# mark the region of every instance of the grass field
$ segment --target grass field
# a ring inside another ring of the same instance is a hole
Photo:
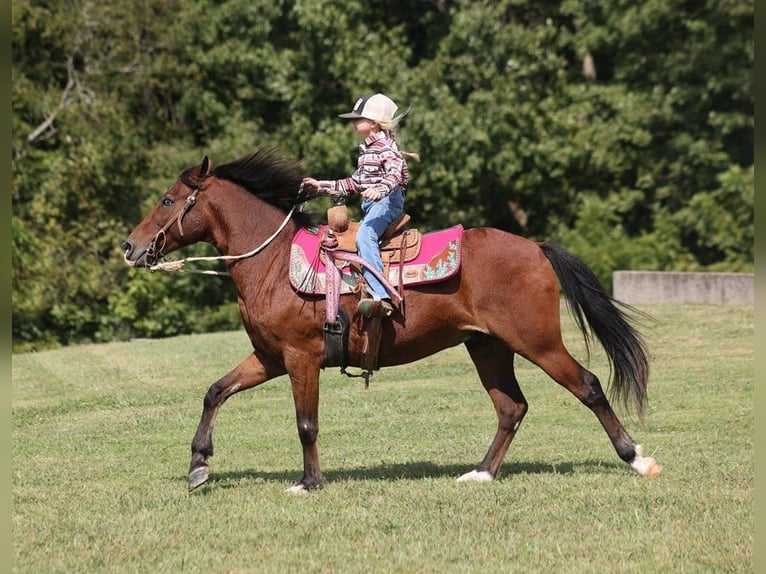
[[[13,357],[12,449],[13,563],[14,572],[324,572],[328,573],[547,572],[753,572],[754,490],[753,432],[754,324],[752,307],[693,305],[642,306],[658,320],[644,329],[651,351],[650,407],[643,424],[618,410],[630,433],[665,467],[661,477],[645,480],[619,460],[594,415],[532,365],[517,358],[518,376],[531,407],[495,483],[456,483],[455,478],[477,465],[495,432],[495,413],[462,346],[410,365],[376,372],[369,389],[329,368],[322,375],[319,450],[327,485],[323,490],[300,496],[283,493],[301,476],[302,464],[289,385],[284,377],[232,398],[219,413],[209,483],[190,494],[185,489],[190,446],[207,387],[249,353],[248,341],[242,332],[76,347]],[[574,355],[585,362],[584,347],[569,317],[564,317],[565,337]],[[587,365],[606,383],[609,371],[599,350]]]

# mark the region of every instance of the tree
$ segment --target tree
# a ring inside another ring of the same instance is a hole
[[[207,155],[220,164],[261,145],[274,145],[289,157],[302,159],[307,174],[338,178],[353,171],[358,143],[348,125],[335,117],[361,95],[383,90],[409,111],[399,134],[403,148],[419,152],[423,163],[412,165],[407,210],[423,231],[453,224],[494,226],[536,239],[555,239],[585,259],[607,285],[616,268],[750,270],[753,264],[753,4],[744,0],[662,1],[551,0],[354,2],[347,0],[194,0],[145,0],[140,3],[86,0],[67,2],[14,0],[12,37],[13,59],[13,333],[15,349],[135,336],[157,336],[237,326],[235,295],[227,280],[140,275],[124,266],[118,244],[179,172]],[[194,246],[193,254],[209,254],[209,246]],[[309,208],[323,211],[321,199]]]

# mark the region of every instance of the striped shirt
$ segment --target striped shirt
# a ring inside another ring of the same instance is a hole
[[[344,195],[354,195],[371,188],[380,192],[382,196],[387,196],[397,187],[401,187],[404,192],[408,186],[409,176],[409,170],[403,155],[399,150],[397,143],[391,138],[388,132],[381,131],[370,135],[360,144],[360,154],[358,159],[357,168],[350,177],[337,180],[328,180],[320,181],[320,187],[339,191]]]

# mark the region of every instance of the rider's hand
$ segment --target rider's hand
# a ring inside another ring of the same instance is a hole
[[[315,191],[316,196],[334,196],[340,194],[341,192],[334,190],[331,182],[323,182],[310,177],[307,177],[302,180],[304,187]]]
[[[359,194],[364,198],[373,201],[379,201],[383,196],[382,192],[376,189],[371,187],[364,190]]]

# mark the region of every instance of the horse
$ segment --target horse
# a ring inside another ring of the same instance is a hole
[[[635,308],[611,298],[589,266],[554,242],[538,242],[492,227],[465,228],[460,271],[443,281],[405,288],[407,317],[399,310],[382,322],[379,367],[407,364],[460,344],[464,344],[497,414],[497,431],[481,463],[456,479],[460,482],[493,482],[529,407],[513,369],[516,354],[532,362],[594,413],[620,459],[645,478],[657,476],[663,469],[653,457],[646,456],[618,419],[597,376],[578,363],[561,340],[560,309],[562,295],[590,353],[590,344],[597,340],[606,353],[610,365],[609,395],[641,418],[647,401],[648,349]],[[213,428],[219,409],[230,396],[286,374],[290,381],[303,460],[303,475],[287,492],[302,493],[324,486],[317,448],[319,385],[323,356],[323,326],[326,298],[297,292],[289,281],[287,267],[292,238],[309,223],[309,215],[298,208],[313,197],[302,188],[301,163],[264,146],[216,167],[206,154],[198,165],[185,169],[122,244],[123,261],[131,267],[156,270],[171,252],[201,241],[215,246],[235,286],[240,314],[253,349],[234,369],[211,385],[204,397],[202,414],[192,442],[187,488],[190,492],[210,479],[209,459],[213,454]],[[359,366],[364,340],[361,328],[350,329],[347,358],[349,366]],[[340,295],[340,309],[358,318],[354,295]]]

